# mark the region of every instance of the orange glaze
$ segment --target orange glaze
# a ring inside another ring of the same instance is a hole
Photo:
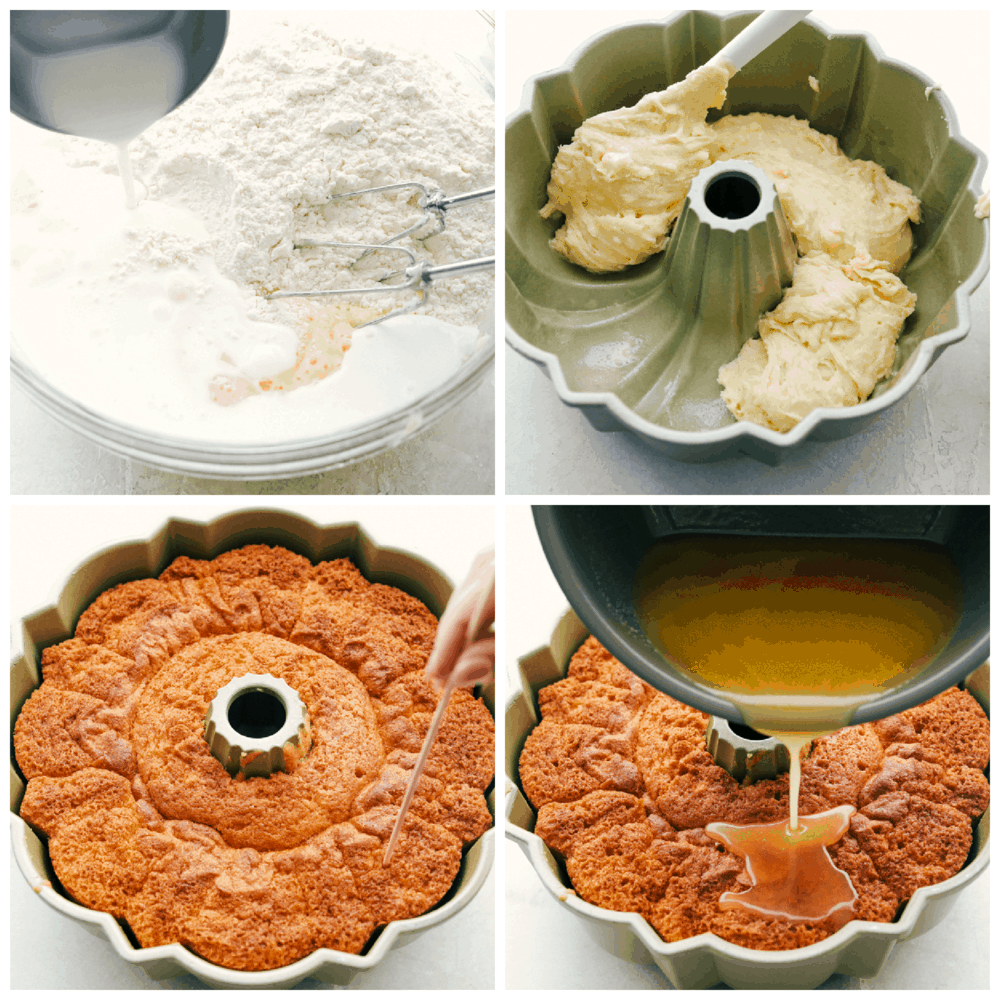
[[[832,917],[841,925],[851,919],[857,894],[848,876],[834,865],[826,849],[842,838],[855,811],[853,806],[843,805],[832,809],[801,818],[798,832],[793,832],[786,820],[747,826],[724,823],[710,823],[705,828],[708,835],[745,859],[753,886],[743,893],[725,892],[720,899],[720,909],[738,908],[771,919],[820,921]]]
[[[744,858],[754,887],[743,894],[724,893],[719,905],[788,920],[849,919],[856,894],[847,875],[835,868],[825,848],[843,837],[854,808],[845,806],[799,819],[800,752],[812,739],[843,727],[857,706],[920,671],[943,648],[961,613],[961,583],[957,568],[944,548],[918,541],[697,536],[681,536],[655,544],[641,561],[634,588],[634,601],[641,624],[652,642],[676,665],[704,685],[723,690],[741,708],[745,723],[786,743],[791,756],[789,821],[741,827],[723,823],[710,824],[705,831]]]

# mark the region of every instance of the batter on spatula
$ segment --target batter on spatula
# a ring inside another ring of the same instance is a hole
[[[848,159],[833,137],[813,130],[806,121],[760,113],[726,116],[709,125],[705,120],[710,108],[721,108],[734,68],[706,65],[664,91],[647,95],[635,106],[594,116],[578,127],[571,144],[561,147],[554,163],[543,218],[561,211],[566,221],[550,242],[555,251],[593,272],[619,271],[663,249],[695,175],[712,162],[737,158],[759,165],[773,181],[801,257],[782,303],[759,320],[759,337],[745,343],[738,357],[718,371],[723,399],[734,417],[786,432],[817,407],[845,407],[862,402],[895,365],[897,339],[917,300],[896,275],[911,257],[911,222],[920,222],[920,203],[910,189],[894,180],[876,162]]]

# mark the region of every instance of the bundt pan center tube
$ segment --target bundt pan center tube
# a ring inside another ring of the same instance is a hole
[[[697,175],[664,251],[619,271],[595,274],[565,259],[548,244],[562,220],[540,217],[555,156],[585,120],[606,111],[634,106],[647,93],[663,90],[708,60],[755,18],[753,12],[720,16],[696,10],[665,21],[631,24],[599,34],[579,48],[562,68],[528,80],[519,110],[508,120],[506,130],[506,311],[508,344],[545,371],[563,403],[580,408],[598,431],[629,431],[668,456],[685,461],[711,461],[742,453],[774,465],[806,440],[835,440],[855,434],[906,394],[945,348],[965,338],[970,326],[969,298],[988,271],[988,221],[974,216],[987,156],[962,137],[949,100],[921,72],[885,57],[871,35],[836,33],[807,18],[731,78],[722,110],[709,112],[709,126],[722,116],[757,112],[806,121],[816,130],[835,139],[850,160],[872,160],[920,200],[921,222],[912,226],[914,251],[899,276],[918,301],[896,344],[895,361],[867,399],[853,406],[817,408],[784,432],[733,417],[721,399],[719,367],[733,361],[790,282],[797,255],[769,179],[765,185],[739,160],[719,160]],[[753,186],[759,187],[760,203],[753,209]]]
[[[616,390],[622,394],[635,379],[647,381],[650,370],[659,373],[650,387],[644,386],[634,411],[654,423],[691,431],[727,425],[732,421],[719,392],[718,373],[756,333],[758,317],[781,301],[782,289],[790,284],[797,254],[776,190],[764,171],[749,162],[728,159],[706,167],[695,177],[666,249],[664,264],[664,281],[649,307],[632,316],[629,334],[652,346],[646,360],[625,373]]]
[[[704,989],[722,982],[735,989],[814,989],[836,974],[865,978],[877,977],[896,943],[921,935],[945,920],[963,890],[986,871],[989,861],[990,808],[973,824],[972,846],[963,869],[944,881],[916,890],[894,923],[854,920],[829,937],[805,947],[776,951],[750,949],[708,933],[667,943],[639,913],[605,909],[580,899],[571,885],[565,865],[534,831],[536,815],[522,789],[518,764],[528,736],[540,722],[539,690],[566,677],[570,659],[589,637],[588,629],[573,610],[566,610],[553,630],[550,643],[519,658],[518,664],[521,685],[508,700],[505,713],[506,835],[518,845],[554,901],[577,918],[579,928],[597,945],[620,959],[657,967],[676,989]],[[989,663],[971,672],[960,684],[989,715]]]
[[[791,763],[787,747],[776,738],[767,736],[739,723],[730,723],[726,720],[711,715],[706,728],[706,745],[715,763],[722,767],[738,782],[748,780],[752,782],[762,778],[775,778],[778,774],[788,772]]]
[[[205,718],[205,738],[214,756],[232,776],[239,774],[244,777],[269,776],[277,770],[292,770],[296,763],[307,755],[312,743],[307,710],[295,690],[282,680],[267,674],[246,674],[234,679],[218,691]]]
[[[185,754],[215,766],[212,756],[229,772],[216,786],[220,796],[241,791],[268,797],[272,783],[290,787],[289,778],[322,768],[363,785],[371,768],[336,754],[337,748],[356,731],[371,749],[372,768],[386,755],[378,730],[362,727],[364,714],[374,712],[362,680],[332,659],[304,645],[272,635],[236,630],[191,641],[167,658],[184,676],[189,652],[203,666],[190,675],[191,685],[206,687],[204,696],[175,687],[169,667],[161,689],[182,693],[179,709],[142,715],[146,727],[171,729],[185,712]],[[379,547],[357,523],[321,526],[301,516],[270,510],[244,510],[203,523],[174,518],[146,539],[114,545],[94,554],[68,575],[49,605],[23,619],[11,669],[11,728],[41,682],[39,663],[42,651],[59,644],[69,649],[80,615],[111,587],[134,580],[165,597],[159,575],[177,559],[197,574],[201,562],[249,545],[282,547],[281,566],[297,567],[309,592],[321,596],[308,564],[325,566],[324,571],[377,602],[384,591],[368,584],[382,584],[397,591],[386,609],[409,608],[423,637],[399,669],[425,648],[431,616],[441,616],[453,585],[435,565],[402,549]],[[345,987],[360,971],[374,969],[388,953],[460,912],[482,887],[493,863],[494,833],[492,827],[452,851],[458,874],[438,902],[416,916],[380,923],[357,954],[321,946],[290,964],[261,971],[244,971],[215,964],[177,942],[141,948],[127,926],[107,912],[83,906],[69,896],[57,879],[46,842],[19,815],[27,787],[11,758],[11,845],[23,876],[45,904],[109,942],[119,957],[157,980],[189,972],[216,988],[290,988],[308,976]],[[365,629],[382,628],[388,642],[403,642],[375,623],[384,613],[374,606],[360,605],[367,623],[357,635],[378,647],[383,640]],[[273,824],[247,824],[239,811],[231,814],[238,836],[274,839]],[[486,708],[469,699],[475,713],[493,714],[493,684],[475,690]],[[83,773],[127,787],[127,779],[91,764]],[[494,809],[494,792],[488,784],[483,806],[476,809],[485,824]],[[340,899],[345,887],[324,864],[329,892]],[[219,795],[200,797],[197,808],[212,813]],[[353,794],[335,783],[326,788],[331,797]],[[257,852],[236,850],[266,864],[264,844]],[[218,586],[219,608],[226,607],[223,589],[212,576],[205,583]],[[128,661],[109,652],[108,667]],[[183,780],[197,784],[199,772],[191,769]],[[202,658],[202,648],[212,647],[211,662]],[[166,611],[184,613],[168,601]],[[356,568],[332,561],[347,558]],[[31,778],[56,783],[69,779]],[[274,856],[294,854],[295,846]],[[274,824],[285,813],[274,810]],[[212,850],[228,851],[219,841]],[[393,769],[383,760],[381,772]]]

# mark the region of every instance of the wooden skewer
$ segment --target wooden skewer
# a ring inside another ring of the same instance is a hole
[[[383,859],[383,867],[388,866],[403,826],[405,818],[417,786],[425,766],[442,720],[458,680],[454,670],[448,678],[409,781]]]
[[[457,663],[448,675],[439,701],[403,797],[394,827],[383,857],[383,867],[388,866],[401,832],[410,805],[449,702],[455,688],[470,683]],[[496,579],[491,579],[489,588],[484,588],[477,601],[466,627],[464,647],[467,651],[491,624]],[[458,594],[452,597],[457,606],[461,604],[465,588],[470,587],[475,576],[474,572]],[[478,557],[485,567],[492,570],[494,558],[491,552]]]

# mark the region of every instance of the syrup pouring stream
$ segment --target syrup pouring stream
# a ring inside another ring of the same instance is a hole
[[[741,709],[746,725],[780,739],[790,751],[789,819],[752,824],[707,823],[705,833],[745,859],[753,886],[745,892],[722,894],[719,907],[744,909],[767,918],[849,921],[857,894],[848,876],[834,865],[826,849],[842,839],[856,807],[844,804],[800,817],[801,752],[810,741],[848,726],[853,709],[920,670],[944,647],[961,613],[961,578],[945,549],[917,541],[777,538],[770,540],[720,536],[693,536],[655,544],[645,556],[636,577],[636,606],[644,629],[656,646],[699,678],[724,690]]]

